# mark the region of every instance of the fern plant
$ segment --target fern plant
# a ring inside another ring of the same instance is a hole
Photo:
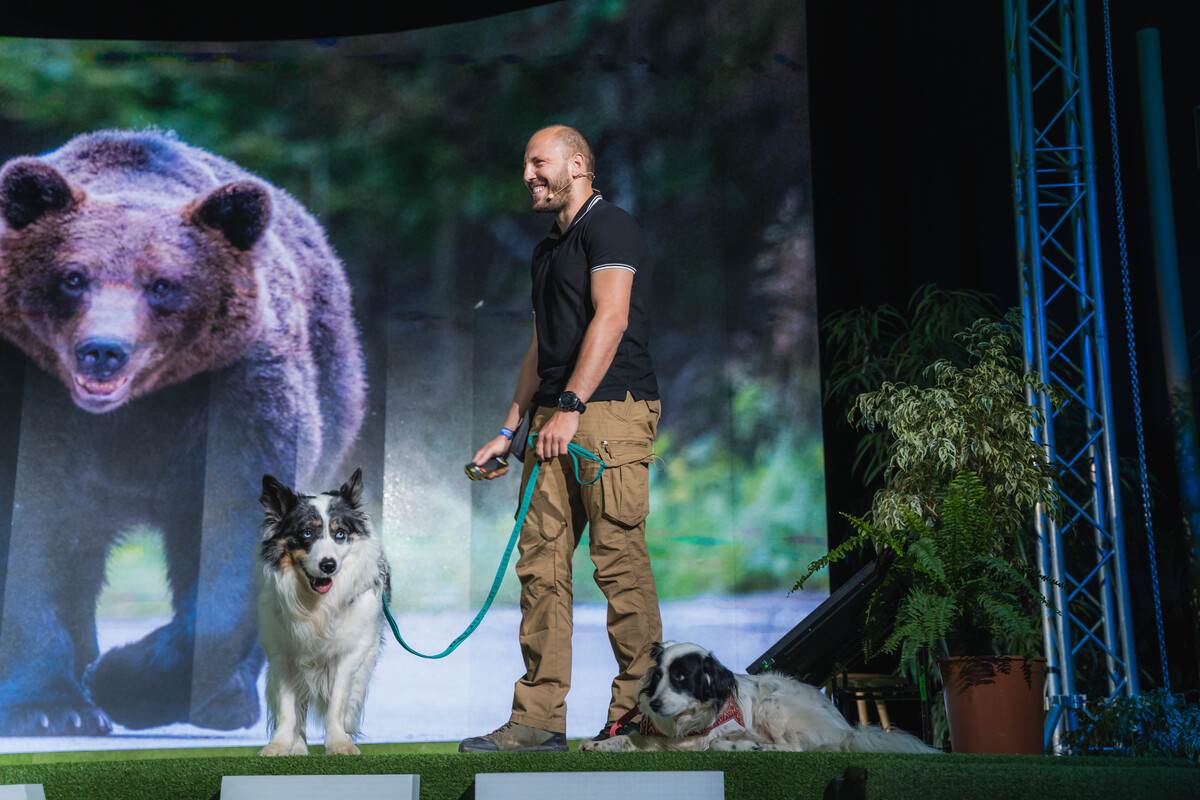
[[[1029,555],[1025,534],[1034,509],[1040,505],[1053,515],[1057,503],[1044,451],[1029,437],[1039,412],[1026,402],[1026,390],[1042,391],[1048,388],[1023,370],[1017,321],[1010,316],[1004,320],[979,319],[956,336],[967,357],[957,364],[941,359],[927,366],[926,385],[886,382],[877,389],[856,396],[848,416],[854,424],[886,434],[885,482],[864,519],[845,514],[854,528],[850,538],[810,566],[795,588],[821,569],[869,545],[886,565],[885,578],[868,605],[867,629],[875,628],[883,598],[888,598],[890,630],[882,642],[865,641],[868,657],[875,649],[899,654],[901,671],[915,678],[919,668],[935,676],[934,659],[939,655],[1033,655],[1040,641],[1038,613],[1042,598],[1039,572]]]
[[[940,505],[938,521],[914,538],[893,567],[910,576],[910,592],[900,601],[893,630],[881,648],[889,654],[899,650],[901,667],[915,677],[918,660],[931,654],[1032,655],[1040,642],[1037,611],[1041,601],[1037,571],[1023,559],[1012,560],[995,518],[986,513],[986,489],[977,473],[964,470],[951,480]]]

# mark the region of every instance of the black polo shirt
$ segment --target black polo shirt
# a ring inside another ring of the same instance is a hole
[[[609,369],[588,401],[623,400],[629,391],[635,399],[658,399],[659,394],[648,346],[649,269],[644,238],[637,223],[625,211],[603,199],[599,192],[594,192],[563,233],[555,222],[548,236],[534,250],[532,262],[532,296],[538,342],[538,372],[541,382],[533,400],[536,406],[554,406],[574,370],[586,329],[595,313],[591,297],[591,275],[599,270],[625,269],[634,275],[627,327]]]

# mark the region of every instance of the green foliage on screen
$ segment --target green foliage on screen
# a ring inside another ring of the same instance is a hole
[[[0,52],[0,141],[7,156],[47,152],[79,133],[105,128],[162,128],[244,166],[295,195],[325,226],[351,280],[374,388],[385,385],[381,369],[389,321],[406,314],[452,321],[472,335],[500,318],[528,318],[528,256],[549,222],[530,214],[520,175],[522,147],[531,130],[555,120],[585,129],[599,155],[597,186],[640,219],[657,260],[654,272],[654,351],[665,375],[676,369],[653,473],[648,540],[662,597],[786,590],[796,569],[825,548],[825,512],[812,263],[803,16],[789,0],[708,4],[701,20],[692,4],[670,0],[555,4],[475,22],[379,37],[349,37],[326,49],[312,42],[202,43],[4,40]],[[483,596],[512,517],[491,507],[468,518],[470,536],[484,537],[463,565],[465,526],[426,532],[420,563],[392,561],[415,604],[438,609],[462,605],[462,581],[446,579],[469,569],[472,599]],[[144,529],[113,551],[101,615],[118,617],[167,613],[158,536]],[[432,481],[420,502],[446,520],[461,519],[461,496]],[[576,557],[576,598],[598,601],[584,542]],[[366,452],[382,429],[379,395],[361,438]],[[500,601],[516,602],[516,580],[510,575]],[[737,26],[713,22],[736,12]]]

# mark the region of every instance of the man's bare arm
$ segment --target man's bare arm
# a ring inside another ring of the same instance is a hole
[[[591,277],[591,292],[595,313],[586,330],[575,369],[566,385],[566,389],[573,392],[586,404],[611,365],[627,325],[634,273],[622,268],[596,271]],[[540,460],[566,455],[568,446],[579,425],[579,412],[565,412],[560,410],[555,412],[542,428],[538,437],[536,451]]]
[[[591,273],[591,294],[595,314],[586,331],[575,368],[566,385],[566,390],[574,392],[585,404],[604,377],[611,365],[627,326],[634,273],[624,269],[607,269]]]

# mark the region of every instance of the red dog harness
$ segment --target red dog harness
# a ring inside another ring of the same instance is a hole
[[[715,720],[709,727],[686,734],[687,737],[704,736],[711,738],[716,738],[738,730],[744,730],[746,726],[741,709],[732,694],[725,702]],[[643,716],[640,726],[640,734],[647,736],[666,736],[659,731],[648,716]]]

